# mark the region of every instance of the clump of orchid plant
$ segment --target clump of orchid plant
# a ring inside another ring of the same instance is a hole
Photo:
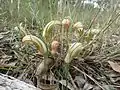
[[[27,43],[34,44],[36,47],[38,51],[44,58],[44,59],[37,68],[37,70],[36,74],[38,75],[42,75],[46,73],[54,63],[55,62],[55,58],[54,57],[60,53],[59,51],[58,49],[62,49],[66,48],[64,46],[64,40],[68,41],[67,46],[68,44],[68,47],[65,54],[66,54],[64,58],[65,63],[69,63],[74,59],[72,58],[78,57],[81,55],[79,54],[83,52],[83,49],[85,49],[87,45],[86,46],[86,42],[89,43],[97,33],[99,33],[100,30],[90,30],[88,31],[84,30],[84,27],[82,23],[81,22],[77,22],[72,24],[69,18],[66,18],[61,21],[55,20],[51,21],[47,24],[43,30],[43,31],[42,35],[43,39],[41,39],[33,35],[25,34],[27,33],[21,28],[22,33],[24,33],[25,32],[24,36],[22,40],[23,43]],[[84,40],[80,41],[82,40],[72,42],[70,41],[74,38],[71,35],[71,34],[76,36],[79,40],[83,34]],[[70,34],[69,30],[72,26],[72,31]],[[54,58],[49,58],[49,56],[50,55]],[[59,34],[57,38],[56,35],[56,34]],[[67,34],[67,36],[67,38],[66,39],[66,35]],[[62,55],[61,53],[59,56]],[[60,33],[55,33],[58,32]],[[62,51],[64,50],[59,50]],[[91,39],[88,39],[89,38]]]

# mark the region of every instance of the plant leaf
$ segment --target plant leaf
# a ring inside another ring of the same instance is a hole
[[[45,27],[43,31],[42,35],[46,42],[47,42],[52,38],[50,36],[52,32],[52,27],[56,25],[61,25],[61,22],[56,20],[52,21],[50,21]]]
[[[47,48],[45,43],[39,38],[35,36],[31,35],[27,35],[23,37],[22,42],[25,43],[32,43],[37,47],[37,51],[38,50],[43,54],[47,53]]]
[[[67,54],[65,58],[65,62],[68,63],[70,63],[73,58],[78,56],[81,51],[82,53],[83,48],[84,48],[82,44],[83,43],[75,42],[77,43],[72,43],[69,48]]]

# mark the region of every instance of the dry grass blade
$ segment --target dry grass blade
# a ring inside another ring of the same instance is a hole
[[[120,14],[118,13],[114,18],[112,21],[111,18],[106,26],[105,24],[105,28],[104,26],[102,32],[105,32],[108,28],[110,26],[119,18]]]
[[[69,76],[72,83],[75,90],[77,89],[77,87],[70,73],[69,72]]]
[[[101,11],[101,8],[99,8],[99,9],[92,20],[91,21],[91,22],[88,28],[89,30],[91,28],[94,22],[97,18],[99,15]],[[103,0],[101,3],[101,7],[104,3],[104,2]]]
[[[97,18],[100,12],[100,8],[92,20],[88,29],[90,29],[92,26],[94,22]]]
[[[72,67],[74,68],[81,73],[85,75],[90,79],[96,84],[103,90],[105,90],[96,80],[84,72],[80,70],[80,69],[75,66]]]

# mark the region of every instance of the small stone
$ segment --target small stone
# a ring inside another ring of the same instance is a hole
[[[4,87],[7,89],[4,90],[13,90],[8,86]],[[1,89],[0,88],[0,90],[1,90]]]
[[[5,87],[0,86],[0,90],[6,90]]]

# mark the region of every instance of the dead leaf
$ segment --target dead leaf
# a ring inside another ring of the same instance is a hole
[[[103,86],[105,89],[106,90],[116,90],[113,85],[103,85]]]
[[[119,72],[120,74],[120,65],[111,61],[108,61],[108,62],[114,71]]]
[[[74,89],[71,83],[70,83],[65,80],[60,80],[59,83],[60,83],[66,87],[71,90],[75,90]]]
[[[89,90],[93,89],[93,85],[89,84],[90,83],[86,82],[83,88],[83,90]]]
[[[13,67],[16,65],[17,61],[13,61],[15,62],[10,62],[10,63],[6,65],[10,66],[14,66]]]
[[[84,85],[86,81],[82,75],[80,76],[76,76],[74,80],[75,82],[75,84],[76,82],[79,87],[80,88],[82,88]]]
[[[0,39],[3,39],[4,37],[4,36],[0,34]]]

